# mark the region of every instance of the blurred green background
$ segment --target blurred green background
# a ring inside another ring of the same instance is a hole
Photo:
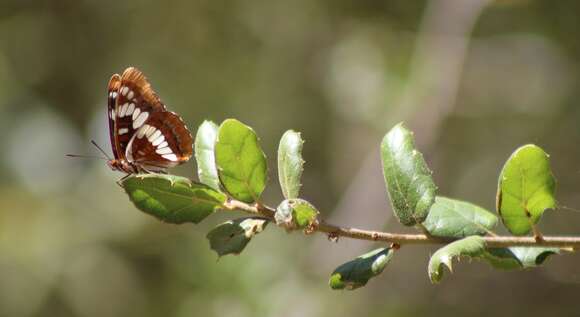
[[[188,1],[0,0],[0,133],[3,147],[0,156],[0,316],[353,316],[492,315],[563,316],[579,314],[580,255],[553,256],[544,268],[522,272],[493,271],[487,264],[461,262],[441,285],[431,286],[426,273],[428,259],[435,249],[428,246],[405,246],[382,275],[355,292],[331,291],[327,285],[329,274],[339,264],[372,248],[372,243],[343,239],[334,244],[321,235],[288,234],[272,226],[254,239],[241,256],[217,258],[205,238],[206,231],[226,218],[218,213],[199,225],[167,225],[137,211],[114,181],[123,175],[109,170],[103,161],[64,158],[65,153],[96,154],[88,141],[94,139],[110,151],[106,118],[106,85],[111,75],[131,65],[144,71],[163,100],[195,130],[205,118],[219,122],[232,116],[254,127],[269,158],[271,183],[264,200],[273,206],[281,200],[274,160],[278,139],[286,129],[300,130],[306,141],[303,196],[315,203],[330,222],[367,228],[410,233],[393,219],[380,171],[379,144],[382,137],[396,122],[407,121],[431,167],[441,195],[470,200],[493,211],[497,178],[504,161],[518,145],[538,143],[551,155],[560,205],[580,209],[580,104],[580,1],[523,1],[456,0],[434,1],[276,0]],[[563,208],[546,214],[540,227],[545,233],[580,235],[580,212]],[[171,171],[193,178],[195,162]]]

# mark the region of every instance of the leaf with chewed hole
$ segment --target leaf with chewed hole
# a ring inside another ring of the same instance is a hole
[[[452,273],[452,262],[453,258],[465,257],[476,258],[482,255],[485,250],[485,242],[483,238],[479,236],[471,236],[466,238],[453,242],[437,250],[431,257],[428,266],[428,273],[432,283],[437,283],[442,279],[444,270],[443,269],[443,265],[447,267]]]
[[[212,121],[207,120],[202,123],[198,129],[195,140],[195,154],[198,170],[197,170],[199,179],[201,183],[205,184],[218,191],[220,191],[220,183],[216,166],[214,149],[218,130],[218,126]]]
[[[510,232],[515,235],[524,235],[529,233],[545,211],[556,207],[555,192],[555,180],[550,168],[549,157],[540,147],[533,145],[525,145],[516,150],[505,164],[500,175],[499,180],[496,208],[501,217],[503,222]]]
[[[247,217],[228,221],[217,226],[207,234],[207,239],[209,240],[211,249],[217,253],[219,257],[229,254],[239,255],[252,238],[257,234],[263,231],[268,222],[265,218]]]
[[[218,169],[218,173],[221,183],[226,191],[234,198],[247,203],[251,203],[258,200],[266,185],[267,179],[267,172],[266,157],[259,144],[258,138],[255,132],[249,127],[237,120],[233,119],[227,119],[219,127],[217,140],[215,146],[215,156]]]
[[[298,198],[301,185],[301,176],[302,176],[304,160],[302,158],[302,149],[304,141],[302,139],[299,132],[288,129],[281,138],[278,150],[278,172],[279,180],[283,194],[286,199]]]
[[[462,201],[443,197],[436,197],[435,203],[432,206],[426,219],[422,224],[432,236],[440,237],[461,238],[473,235],[487,235],[495,227],[498,221],[497,217],[492,213],[476,205]]]
[[[384,137],[381,146],[381,153],[383,168],[383,172],[394,213],[402,224],[410,226],[420,223],[427,217],[429,210],[435,199],[436,187],[434,183],[429,169],[421,153],[416,150],[412,133],[401,123],[392,128]]]
[[[560,254],[561,250],[557,248],[535,247],[511,247],[509,248],[498,248],[488,249],[483,256],[490,264],[496,268],[507,270],[522,269],[535,268],[533,267],[541,266],[550,255]]]
[[[142,174],[129,177],[121,183],[130,199],[138,209],[159,219],[165,222],[178,224],[187,222],[198,223],[209,215],[222,207],[226,200],[226,196],[203,184],[193,182],[186,178],[171,175],[149,174]]]
[[[336,268],[331,275],[329,282],[329,286],[333,289],[343,289],[352,290],[364,286],[371,278],[380,274],[391,260],[395,251],[391,248],[379,248],[360,256],[353,260],[345,263]]]
[[[288,230],[299,229],[303,229],[316,223],[319,212],[314,206],[307,201],[302,199],[286,199],[277,208],[274,216],[275,218],[276,224],[282,226]]]

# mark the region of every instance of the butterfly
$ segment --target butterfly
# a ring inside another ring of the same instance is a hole
[[[108,160],[107,164],[111,169],[124,172],[129,175],[140,173],[165,172],[166,169],[187,162],[192,155],[192,136],[184,122],[176,113],[168,111],[163,103],[159,98],[142,72],[133,67],[129,67],[120,75],[115,73],[111,78],[108,85],[108,112],[110,140],[114,158]]]

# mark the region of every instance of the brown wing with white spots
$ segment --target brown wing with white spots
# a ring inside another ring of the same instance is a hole
[[[149,170],[158,170],[175,166],[182,163],[187,162],[192,155],[192,137],[188,129],[180,117],[176,114],[172,112],[154,112],[148,119],[136,132],[132,138],[126,150],[126,156],[128,160],[137,164]]]
[[[134,134],[148,119],[154,112],[165,112],[166,108],[152,88],[143,73],[134,67],[130,67],[125,70],[121,76],[115,74],[112,78],[119,78],[118,85],[115,79],[115,86],[117,86],[116,103],[114,120],[115,120],[114,136],[117,153],[124,156],[125,155],[127,146]]]

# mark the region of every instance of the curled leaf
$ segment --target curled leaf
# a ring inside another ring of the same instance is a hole
[[[176,224],[188,222],[198,223],[215,211],[223,206],[226,200],[226,196],[203,184],[193,182],[186,178],[170,175],[148,174],[130,176],[121,183],[131,200],[137,208],[146,213],[154,216],[163,221]]]
[[[283,194],[286,199],[298,198],[301,185],[301,176],[302,176],[304,160],[302,158],[302,149],[304,141],[302,139],[299,132],[288,129],[281,138],[278,150],[278,172],[279,180]]]
[[[461,238],[473,235],[487,235],[496,225],[498,220],[496,216],[490,212],[476,205],[462,201],[437,196],[435,202],[431,208],[427,217],[423,225],[432,236],[440,237]]]
[[[219,257],[229,254],[239,255],[252,238],[257,234],[263,231],[267,223],[267,219],[252,217],[247,217],[228,221],[217,226],[208,233],[206,237],[209,240],[211,249],[217,253]]]
[[[266,185],[267,179],[267,172],[266,157],[259,144],[257,135],[252,129],[239,121],[234,119],[227,119],[219,127],[217,140],[215,146],[215,156],[220,180],[225,190],[233,197],[238,200],[249,203],[254,202],[258,200]]]
[[[218,191],[220,190],[219,183],[220,185],[215,159],[214,148],[217,136],[218,126],[212,121],[207,120],[202,123],[198,129],[195,140],[195,154],[198,170],[197,170],[199,179],[201,183],[205,184]]]
[[[555,208],[556,204],[555,196],[555,181],[550,168],[549,157],[542,149],[534,145],[525,145],[516,150],[507,161],[500,174],[497,198],[497,210],[501,217],[503,222],[510,232],[515,235],[523,235],[528,234],[539,220],[545,210]]]
[[[284,227],[288,230],[299,229],[303,229],[316,223],[319,212],[312,204],[302,199],[286,199],[277,207],[275,215],[276,224]]]
[[[542,265],[549,256],[556,254],[560,254],[561,250],[557,248],[533,247],[512,247],[510,248],[495,248],[487,250],[483,256],[483,258],[496,268],[508,270],[533,268]]]
[[[393,256],[394,250],[390,248],[379,248],[360,256],[353,260],[345,263],[336,268],[331,275],[329,282],[329,286],[333,289],[343,289],[352,290],[366,285],[369,280],[370,279],[380,274],[391,260]]]
[[[436,187],[432,179],[430,171],[421,153],[416,150],[412,133],[401,124],[397,125],[389,132],[385,136],[381,145],[381,153],[384,176],[392,206],[395,214],[401,223],[407,226],[411,226],[423,222],[427,215],[432,204],[434,203]]]
[[[447,267],[452,272],[452,262],[453,258],[458,258],[462,256],[475,258],[481,256],[485,250],[485,242],[483,238],[479,236],[471,236],[466,238],[453,242],[437,250],[431,257],[428,266],[429,277],[433,283],[437,283],[443,278],[443,265]]]

